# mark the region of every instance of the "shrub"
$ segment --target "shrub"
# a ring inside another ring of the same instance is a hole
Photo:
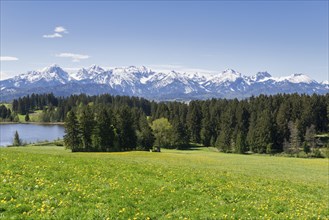
[[[321,153],[321,152],[319,148],[316,148],[316,150],[315,148],[311,154],[310,153],[311,157],[319,158],[323,158],[324,157]]]

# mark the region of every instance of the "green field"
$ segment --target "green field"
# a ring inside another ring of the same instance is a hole
[[[37,110],[32,113],[29,113],[30,121],[31,122],[41,122],[42,120],[41,121],[42,114],[42,110]],[[21,122],[25,122],[25,115],[19,114],[18,113],[19,121]]]
[[[31,147],[5,148],[0,149],[0,219],[129,219],[292,219],[329,219],[329,191],[328,180],[329,164],[328,159],[303,159],[254,155],[240,155],[219,153],[210,148],[206,148],[186,151],[166,150],[160,153],[140,152],[105,153],[72,153],[61,147]]]

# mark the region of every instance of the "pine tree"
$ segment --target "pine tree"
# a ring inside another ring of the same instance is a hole
[[[216,146],[216,147],[224,152],[231,152],[232,150],[232,142],[233,124],[233,116],[234,118],[233,110],[229,107],[221,116],[221,123],[219,136],[217,137]]]
[[[29,113],[26,113],[25,118],[26,123],[27,122],[30,121]]]
[[[240,131],[237,136],[236,139],[235,144],[236,142],[235,147],[235,151],[236,153],[240,153],[241,154],[246,152],[247,151],[246,138],[244,134]]]
[[[209,110],[209,106],[205,103],[203,106],[202,111],[203,119],[202,117],[200,136],[202,144],[207,147],[210,146],[211,142],[211,138],[214,132],[213,133],[213,128],[211,120],[211,118]]]
[[[231,148],[231,138],[228,130],[224,129],[223,131],[222,129],[217,139],[216,143],[216,147],[220,150],[224,152],[230,152]]]
[[[189,139],[187,130],[185,126],[178,120],[180,119],[175,119],[172,124],[172,141],[171,145],[179,149],[185,148],[187,147],[189,143]]]
[[[17,131],[17,129],[14,135],[13,146],[21,146],[22,144],[22,142]]]
[[[99,151],[114,151],[114,144],[115,134],[113,125],[112,120],[112,114],[104,109],[106,108],[102,108],[96,117],[96,123],[94,127],[94,131],[92,137],[92,145],[94,150]]]
[[[252,110],[249,123],[249,127],[247,135],[247,139],[248,147],[250,151],[255,152],[257,151],[256,147],[257,129],[257,112]]]
[[[14,99],[12,103],[12,109],[14,112],[18,112],[18,100],[16,99]]]
[[[258,153],[265,153],[268,145],[269,144],[273,145],[274,140],[273,139],[273,130],[274,130],[271,116],[271,112],[267,109],[260,114],[261,115],[257,118],[256,137],[256,138],[254,143]]]
[[[290,145],[288,141],[286,140],[288,139],[284,139],[282,147],[283,148],[283,152],[290,154],[291,152]]]
[[[243,153],[247,151],[247,140],[246,140],[249,124],[249,113],[246,108],[247,102],[241,102],[240,105],[237,106],[236,113],[236,124],[237,124],[235,132],[238,134],[236,134],[235,145],[235,152],[238,153]]]
[[[137,131],[137,145],[139,150],[148,150],[152,149],[155,139],[154,134],[153,136],[152,130],[149,124],[145,115],[143,115],[140,117],[139,124],[140,130]]]
[[[313,150],[316,146],[316,143],[315,138],[316,132],[315,127],[316,126],[312,125],[311,126],[306,128],[305,138],[304,136],[304,138],[308,146],[310,146]]]
[[[278,112],[276,116],[276,120],[277,130],[275,140],[277,148],[276,150],[279,152],[284,151],[283,146],[284,140],[287,140],[289,137],[289,132],[288,123],[290,119],[290,108],[288,104],[288,102],[283,102],[280,106],[278,110]]]
[[[74,112],[73,111],[69,111],[67,114],[67,115],[64,126],[65,128],[64,143],[65,147],[72,150],[72,152],[78,151],[81,147],[81,145],[79,125],[77,118]]]
[[[294,122],[289,122],[289,126],[290,136],[289,140],[290,152],[293,153],[298,153],[299,151],[300,144],[300,140],[298,128],[297,126],[298,122],[292,123]]]
[[[79,118],[79,127],[81,136],[82,146],[86,151],[91,151],[92,149],[92,135],[94,127],[94,116],[89,106],[87,106],[83,108]]]
[[[137,142],[137,138],[135,128],[134,121],[130,108],[127,106],[123,106],[117,110],[117,124],[116,129],[117,127],[118,142],[120,150],[131,150],[136,148]]]
[[[189,107],[187,117],[187,124],[189,129],[191,141],[195,143],[200,143],[200,139],[201,123],[202,116],[201,112],[199,108],[198,102],[194,101],[191,101]]]

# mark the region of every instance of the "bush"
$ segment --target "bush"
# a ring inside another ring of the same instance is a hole
[[[306,154],[310,153],[311,150],[309,145],[305,142],[303,144],[303,150]]]
[[[298,158],[307,158],[310,156],[308,154],[303,151],[300,151],[297,155]]]
[[[321,151],[322,155],[326,158],[329,158],[329,145],[325,146],[323,149],[322,147],[322,153]]]
[[[311,157],[320,158],[324,158],[324,157],[321,153],[320,149],[318,148],[314,149],[313,151],[310,155]]]

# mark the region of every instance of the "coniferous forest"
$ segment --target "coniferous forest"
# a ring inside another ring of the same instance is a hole
[[[243,100],[214,99],[202,101],[192,101],[188,103],[176,102],[160,102],[150,101],[143,98],[122,96],[113,96],[106,94],[97,96],[77,95],[72,95],[68,97],[56,97],[52,94],[33,94],[12,101],[12,111],[4,105],[0,106],[0,118],[14,120],[16,114],[21,114],[25,115],[42,109],[42,122],[65,122],[66,135],[64,139],[65,146],[73,151],[113,151],[136,150],[158,150],[163,147],[183,149],[189,147],[190,143],[216,147],[222,152],[243,153],[250,152],[271,154],[284,152],[293,154],[303,151],[307,153],[315,150],[323,144],[316,139],[316,134],[327,133],[329,128],[329,94],[323,95],[316,95],[280,94],[272,96],[262,95]]]

